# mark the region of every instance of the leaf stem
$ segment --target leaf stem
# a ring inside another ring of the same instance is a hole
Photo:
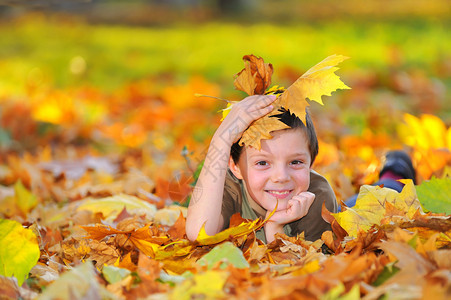
[[[196,97],[202,97],[213,98],[219,100],[224,101],[228,103],[234,103],[237,101],[233,101],[217,97],[213,96],[207,95],[196,93],[193,95]]]

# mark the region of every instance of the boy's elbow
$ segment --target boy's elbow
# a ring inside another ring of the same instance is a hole
[[[210,235],[214,235],[221,231],[222,224],[221,219],[215,222],[211,220],[207,220],[201,221],[199,217],[191,215],[188,211],[185,228],[187,239],[194,242],[197,238],[202,227],[204,227],[206,234]]]
[[[186,237],[192,242],[194,242],[197,238],[198,233],[199,235],[199,231],[196,232],[192,230],[188,230],[188,228],[186,228]]]
[[[191,241],[195,241],[196,240],[200,229],[196,229],[197,226],[191,222],[189,216],[186,221],[185,229],[187,238]]]

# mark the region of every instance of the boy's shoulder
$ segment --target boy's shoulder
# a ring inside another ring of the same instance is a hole
[[[338,208],[335,194],[331,186],[326,178],[317,172],[311,169],[310,176],[310,186],[307,190],[315,194],[315,202],[319,201],[321,205],[324,200],[329,211],[336,212]]]
[[[240,180],[236,178],[233,174],[229,168],[226,174],[226,175],[224,187],[224,191],[232,195],[233,198],[241,198],[237,196],[241,195],[241,191]]]
[[[326,178],[317,172],[315,170],[311,169],[310,174],[310,185],[315,184],[325,184],[330,186],[330,185]]]

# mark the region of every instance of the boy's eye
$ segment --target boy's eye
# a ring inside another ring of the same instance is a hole
[[[303,163],[303,162],[299,160],[295,160],[290,163],[293,165],[298,165]]]
[[[265,161],[259,161],[255,164],[261,166],[265,166],[269,164]]]

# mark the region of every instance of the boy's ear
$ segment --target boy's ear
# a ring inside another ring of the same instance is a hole
[[[229,159],[229,168],[237,179],[243,179],[243,177],[241,173],[241,171],[238,165],[235,164],[231,156]]]

